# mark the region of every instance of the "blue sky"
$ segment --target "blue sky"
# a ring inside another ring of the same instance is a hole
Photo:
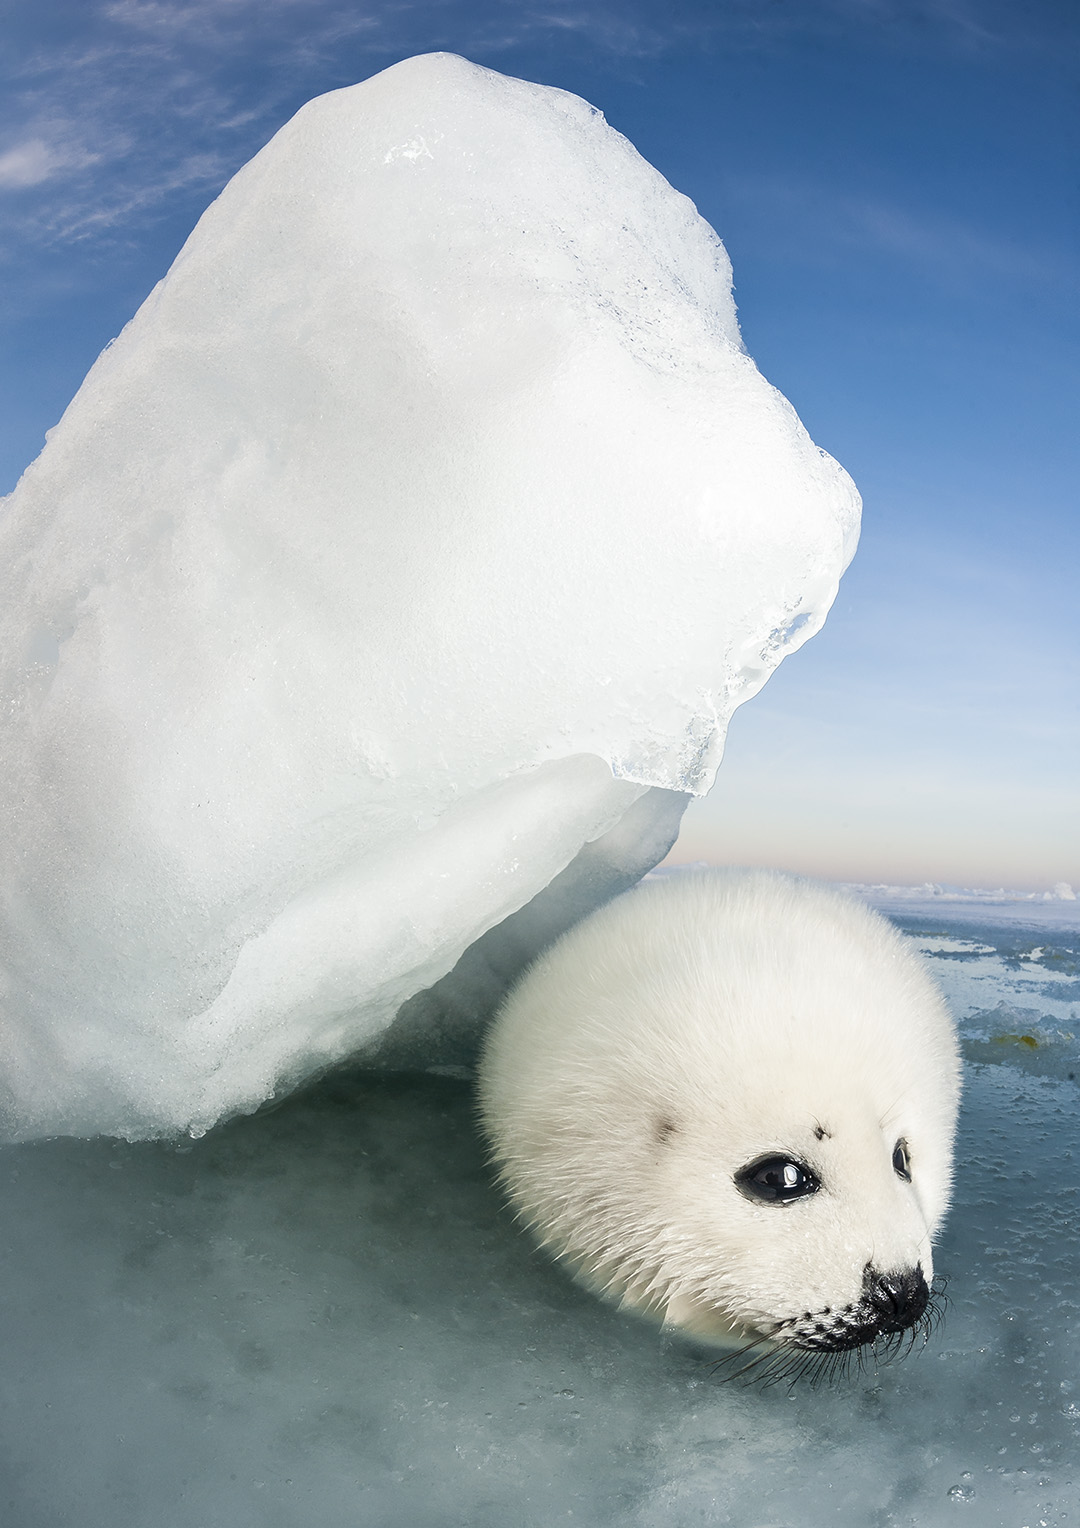
[[[623,0],[619,4],[302,0],[8,0],[0,81],[0,491],[11,488],[98,354],[165,271],[202,209],[235,170],[306,100],[417,52],[446,48],[512,74],[573,90],[591,100],[715,225],[732,254],[743,333],[763,372],[790,397],[816,440],[849,468],[866,500],[863,542],[827,625],[736,718],[717,788],[688,814],[678,857],[767,863],[837,878],[1042,888],[1064,879],[1080,886],[1080,660],[1078,656],[1078,227],[1080,208],[1080,11],[1073,0],[721,0],[708,4]]]

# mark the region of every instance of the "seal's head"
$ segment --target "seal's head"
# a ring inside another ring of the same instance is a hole
[[[916,1327],[925,1313],[932,1270],[931,1241],[947,1207],[960,1062],[952,1022],[921,961],[883,917],[836,891],[763,871],[720,871],[658,878],[610,904],[572,930],[532,967],[506,1001],[489,1035],[481,1067],[481,1112],[495,1161],[514,1205],[543,1242],[602,1294],[702,1338],[790,1353],[842,1353]]]

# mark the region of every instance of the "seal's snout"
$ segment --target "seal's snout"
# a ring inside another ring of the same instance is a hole
[[[931,1294],[920,1264],[913,1269],[897,1273],[880,1274],[868,1267],[865,1279],[864,1301],[869,1313],[873,1314],[874,1336],[903,1331],[916,1324],[924,1314]]]
[[[799,1348],[822,1352],[837,1353],[875,1343],[882,1338],[894,1337],[919,1325],[930,1305],[931,1293],[921,1266],[898,1272],[881,1273],[868,1264],[864,1272],[862,1296],[858,1301],[839,1310],[819,1314],[807,1313],[800,1321],[790,1323],[793,1335],[787,1339]]]

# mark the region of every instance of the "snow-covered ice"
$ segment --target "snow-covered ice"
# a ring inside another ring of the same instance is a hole
[[[534,1248],[502,1206],[481,1156],[467,1080],[339,1071],[263,1114],[234,1120],[193,1143],[54,1140],[10,1146],[0,1153],[0,1346],[0,1520],[10,1528],[353,1528],[360,1523],[385,1528],[549,1528],[569,1522],[651,1528],[703,1524],[750,1528],[949,1528],[961,1521],[997,1528],[1072,1522],[1080,1495],[1080,1233],[1076,1075],[1032,1072],[1027,1045],[983,1047],[967,1065],[953,1207],[935,1262],[950,1279],[946,1322],[924,1349],[830,1390],[743,1390],[720,1382],[706,1353],[600,1304]],[[1068,1002],[1080,1035],[1080,928],[1038,923],[988,924],[964,906],[949,919],[912,917],[910,929],[943,982],[986,980],[957,1003],[962,1033],[981,1048],[981,1013],[1023,999],[1033,1030],[1064,1027]]]
[[[167,276],[100,360],[0,515],[0,835],[0,1014],[4,1035],[0,1107],[9,1138],[106,1132],[130,1139],[204,1129],[380,1037],[406,1001],[444,976],[480,936],[542,892],[592,842],[616,832],[614,884],[652,862],[618,836],[628,808],[661,855],[676,796],[708,789],[731,714],[823,620],[855,541],[859,498],[843,470],[811,442],[788,403],[761,377],[738,337],[728,260],[712,228],[585,101],[435,54],[310,102],[234,179],[203,217]]]

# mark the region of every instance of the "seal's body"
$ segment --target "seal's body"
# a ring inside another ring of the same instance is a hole
[[[798,1349],[840,1352],[917,1325],[925,1310],[932,1271],[931,1240],[947,1206],[960,1062],[952,1022],[922,963],[883,917],[836,891],[763,871],[719,871],[657,878],[616,900],[571,930],[534,965],[508,997],[487,1039],[480,1077],[481,1114],[500,1175],[520,1215],[544,1243],[601,1294],[693,1334],[723,1342],[766,1340]]]

